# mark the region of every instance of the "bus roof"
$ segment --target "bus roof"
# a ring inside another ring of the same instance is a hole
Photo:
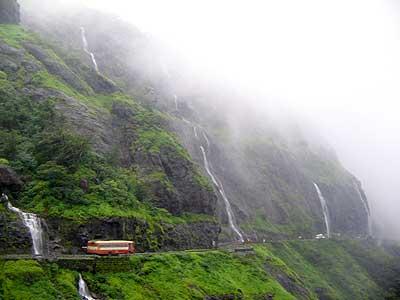
[[[133,241],[121,240],[107,240],[109,241],[101,240],[90,240],[92,241],[88,241],[88,243],[101,243],[105,244],[110,243],[110,244],[115,243],[133,243]]]

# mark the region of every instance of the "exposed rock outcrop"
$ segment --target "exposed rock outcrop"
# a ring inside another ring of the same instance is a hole
[[[32,244],[32,240],[29,231],[17,215],[8,211],[5,204],[0,203],[0,254],[27,254],[31,253]]]
[[[20,9],[19,5],[16,0],[0,0],[0,23],[7,24],[19,24],[20,20]]]
[[[332,232],[355,236],[362,234],[368,234],[368,214],[363,206],[360,198],[353,186],[351,184],[347,185],[338,185],[332,184],[328,185],[324,184],[319,184],[322,192],[329,206],[329,211],[331,220]]]
[[[18,176],[10,167],[6,166],[0,165],[0,191],[4,192],[5,191],[17,191],[21,189],[23,184],[21,180]]]
[[[147,150],[143,145],[138,145],[134,143],[138,135],[135,124],[135,115],[139,113],[124,105],[116,104],[112,108],[113,120],[113,126],[118,129],[122,137],[119,147],[124,163],[129,166],[134,166],[140,173],[143,177],[150,176],[156,172],[160,172],[165,175],[170,186],[164,184],[159,180],[152,181],[151,179],[147,181],[149,188],[155,196],[153,199],[155,205],[166,209],[170,212],[177,215],[186,212],[214,215],[217,199],[215,194],[212,190],[198,182],[199,174],[194,163],[189,158],[182,155],[176,147],[169,145],[161,145],[157,152]]]
[[[86,246],[87,241],[95,239],[122,239],[135,240],[137,251],[141,252],[146,251],[150,251],[205,248],[212,248],[213,242],[218,242],[218,237],[220,230],[219,224],[212,222],[206,222],[184,223],[175,225],[171,224],[160,223],[155,226],[143,221],[132,218],[117,218],[99,219],[95,219],[82,223],[75,223],[65,219],[53,218],[46,220],[50,244],[50,252],[57,253],[77,253],[82,252],[81,246]]]

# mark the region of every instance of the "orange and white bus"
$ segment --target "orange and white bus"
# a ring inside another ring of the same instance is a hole
[[[84,250],[86,248],[86,253],[90,254],[107,255],[130,254],[136,253],[135,252],[134,242],[132,241],[117,240],[107,241],[95,240],[97,241],[88,241],[87,246],[87,247],[83,247]]]

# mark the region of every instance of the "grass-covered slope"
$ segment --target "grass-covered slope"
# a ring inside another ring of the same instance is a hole
[[[47,300],[54,299],[80,299],[76,289],[76,273],[68,270],[60,270],[56,265],[42,266],[36,261],[20,260],[22,261],[1,262],[1,274],[0,299],[9,300],[13,299],[17,300],[28,299],[34,300],[39,299]]]
[[[102,299],[147,299],[161,299],[165,300],[186,299],[272,299],[276,300],[303,299],[373,300],[382,299],[389,295],[390,284],[399,273],[398,257],[368,242],[324,241],[304,242],[294,242],[254,246],[254,253],[236,254],[227,251],[189,252],[179,252],[130,257],[129,263],[130,272],[114,272],[111,267],[104,273],[82,273],[92,292]],[[76,299],[78,274],[77,270],[61,268],[55,264],[39,263],[31,261],[1,261],[0,282],[0,299]],[[364,248],[362,255],[358,252]]]

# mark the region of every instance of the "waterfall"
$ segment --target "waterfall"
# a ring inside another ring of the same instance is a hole
[[[178,98],[176,94],[174,94],[174,98],[175,106],[176,111],[180,110],[178,108]]]
[[[328,207],[326,201],[321,192],[317,184],[315,183],[313,183],[316,190],[321,203],[322,211],[323,211],[324,219],[326,227],[326,233],[328,238],[330,238],[331,234],[330,229],[330,225],[329,212]]]
[[[182,119],[182,121],[188,124],[191,124],[191,122],[184,118],[184,117],[180,118]]]
[[[98,66],[94,55],[93,53],[89,51],[88,43],[87,41],[84,27],[81,27],[81,34],[83,46],[83,50],[90,56],[93,64],[96,71],[97,72],[99,72]]]
[[[363,197],[357,184],[355,184],[355,188],[359,196],[362,203],[367,214],[368,230],[368,235],[371,236],[372,236],[372,221],[370,209],[366,199]]]
[[[79,275],[79,282],[78,286],[79,288],[79,294],[83,300],[95,300],[97,299],[93,298],[90,292],[86,283],[83,279],[80,273]]]
[[[244,239],[243,236],[238,228],[236,227],[234,219],[234,215],[229,201],[226,195],[221,182],[218,182],[217,178],[213,174],[210,169],[209,164],[206,153],[203,146],[199,146],[202,152],[204,161],[204,164],[206,171],[210,177],[224,201],[226,210],[228,217],[229,224],[231,228],[238,236],[240,241],[244,243]]]
[[[23,223],[29,230],[32,238],[33,248],[34,255],[38,256],[42,256],[44,252],[43,232],[42,227],[42,222],[40,218],[36,215],[32,213],[26,213],[15,207],[8,201],[8,209],[18,214],[21,219]]]
[[[231,205],[226,195],[222,184],[211,171],[206,152],[202,144],[200,147],[203,156],[204,164],[207,173],[223,199],[228,217],[229,225],[233,231],[238,237],[240,242],[244,242],[243,236],[236,224],[234,214],[232,210]],[[206,134],[204,129],[200,126],[199,127],[195,124],[186,119],[181,115],[181,120],[193,128],[193,132],[196,139],[200,141],[199,136],[198,128],[200,128],[202,136],[203,136],[207,146],[207,151],[210,147],[210,142]],[[174,95],[176,110],[178,110],[178,104],[176,95]]]
[[[207,150],[210,146],[210,142],[207,136],[203,130],[202,134],[204,138],[206,140],[207,146]]]

